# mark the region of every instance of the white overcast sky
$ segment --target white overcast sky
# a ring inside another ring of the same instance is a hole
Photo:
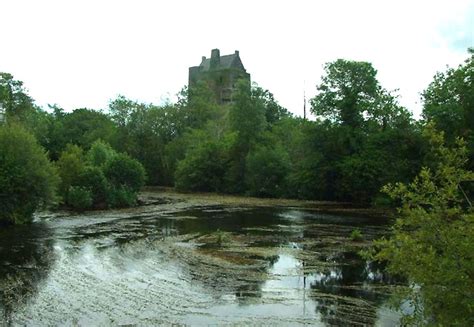
[[[304,88],[308,98],[314,95],[325,63],[340,58],[371,62],[378,71],[378,79],[386,89],[399,89],[400,101],[418,116],[421,110],[419,94],[428,85],[436,71],[443,71],[447,66],[456,67],[467,58],[467,48],[474,45],[474,0],[426,1],[419,0],[337,1],[296,0],[280,1],[248,0],[152,1],[139,0],[129,1],[82,0],[78,1],[24,0],[0,0],[0,71],[12,73],[16,79],[22,80],[38,105],[57,104],[69,111],[81,107],[104,109],[110,100],[120,94],[139,101],[160,104],[167,98],[174,100],[174,95],[187,83],[188,67],[198,65],[203,55],[209,57],[212,48],[219,48],[222,56],[239,50],[244,65],[254,81],[272,92],[280,103],[294,113],[302,115]]]

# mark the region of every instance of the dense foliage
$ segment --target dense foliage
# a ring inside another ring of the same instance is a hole
[[[53,166],[49,161],[45,152],[38,144],[32,135],[17,125],[0,126],[0,223],[10,223],[21,224],[31,221],[33,213],[39,206],[54,202],[56,189],[58,181],[57,175]]]
[[[130,206],[135,204],[138,192],[145,183],[146,175],[144,168],[138,161],[125,154],[118,153],[110,147],[110,145],[98,139],[84,155],[82,148],[76,145],[68,145],[60,155],[59,159],[56,163],[61,180],[60,188],[64,203],[74,209],[81,210],[93,208],[124,207]]]
[[[474,168],[474,49],[469,49],[470,57],[466,60],[464,64],[456,68],[450,68],[446,71],[437,73],[427,89],[423,93],[424,106],[423,113],[424,118],[428,121],[433,121],[439,129],[445,133],[448,143],[454,143],[457,137],[461,137],[467,142],[469,162],[468,166],[472,171]]]
[[[436,133],[430,124],[425,133],[430,142],[431,152],[436,160],[434,169],[424,167],[411,184],[396,183],[385,186],[384,191],[401,203],[400,214],[393,228],[393,236],[389,239],[383,239],[376,242],[379,251],[374,254],[375,259],[388,262],[388,268],[391,272],[406,277],[410,283],[410,288],[400,295],[400,304],[409,300],[413,311],[404,318],[408,323],[441,325],[472,326],[474,321],[474,211],[463,189],[463,183],[474,180],[474,173],[465,169],[467,151],[464,140],[457,139],[455,147],[449,148],[445,146],[443,134]]]
[[[309,121],[293,116],[278,103],[269,91],[243,81],[237,82],[232,104],[218,105],[212,91],[206,83],[198,83],[191,89],[183,89],[177,102],[158,106],[136,102],[120,96],[110,102],[108,112],[81,108],[68,113],[55,105],[46,110],[37,107],[25,91],[21,82],[14,80],[11,75],[2,73],[0,80],[0,99],[6,108],[8,121],[19,123],[33,134],[59,168],[61,178],[60,193],[65,200],[71,186],[92,187],[79,184],[77,178],[86,166],[97,167],[108,181],[107,190],[113,187],[123,193],[137,190],[136,185],[117,184],[117,177],[106,171],[116,153],[124,153],[142,164],[150,185],[175,186],[181,190],[198,191],[212,191],[263,196],[346,201],[367,205],[390,204],[390,198],[379,190],[389,182],[408,182],[418,173],[422,165],[432,163],[426,142],[421,135],[421,127],[425,122],[416,122],[407,109],[399,105],[396,94],[383,88],[377,79],[377,71],[370,63],[339,59],[327,64],[315,97],[310,102],[316,121]],[[474,139],[472,131],[473,60],[471,56],[461,67],[437,74],[422,96],[425,102],[423,114],[425,121],[434,121],[452,144],[458,135],[467,141],[469,166],[473,167]],[[106,206],[107,198],[97,193],[93,198],[94,206]],[[96,185],[102,179],[96,171]],[[114,169],[123,169],[115,162]],[[123,166],[128,160],[121,156]],[[95,193],[102,187],[95,185]],[[468,193],[473,191],[467,186]]]
[[[142,163],[151,185],[176,186],[182,190],[211,191],[269,196],[348,201],[364,204],[381,204],[389,202],[389,198],[378,190],[389,182],[408,182],[416,175],[425,161],[430,161],[426,143],[421,136],[420,123],[413,120],[409,111],[398,104],[396,95],[382,87],[377,79],[377,72],[370,63],[340,59],[326,64],[317,95],[310,101],[316,121],[308,121],[291,116],[286,109],[280,106],[269,91],[242,81],[237,84],[233,104],[218,105],[212,92],[206,83],[199,83],[191,89],[183,89],[177,103],[158,106],[136,102],[121,96],[110,102],[108,113],[82,108],[67,113],[56,105],[44,110],[36,106],[24,89],[22,83],[3,72],[0,79],[0,100],[6,109],[8,121],[20,123],[33,134],[60,168],[61,181],[60,192],[65,199],[72,182],[87,165],[98,167],[105,175],[106,163],[115,152],[125,153]],[[423,116],[427,121],[434,121],[440,129],[445,131],[449,143],[460,135],[466,140],[472,169],[473,156],[472,115],[473,62],[472,55],[463,66],[437,74],[423,95],[425,105]],[[99,139],[103,143],[93,146]]]

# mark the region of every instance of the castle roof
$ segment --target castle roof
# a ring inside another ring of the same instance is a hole
[[[210,58],[202,57],[202,60],[199,66],[197,66],[201,72],[205,72],[211,70],[216,70],[229,69],[233,68],[238,69],[245,71],[245,67],[243,65],[239,55],[239,51],[236,50],[235,53],[227,55],[221,56],[220,55],[219,49],[213,49],[212,54]]]
[[[232,54],[228,55],[220,56],[220,60],[219,67],[220,69],[224,69],[231,68],[234,61],[234,59],[238,57],[239,56],[235,54]],[[211,58],[206,58],[201,62],[200,67],[202,67],[202,71],[208,71],[210,68]]]

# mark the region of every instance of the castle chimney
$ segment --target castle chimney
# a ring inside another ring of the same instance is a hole
[[[202,56],[202,61],[203,63],[206,59],[206,56]]]
[[[217,68],[220,66],[220,53],[219,49],[213,49],[211,52],[210,69]]]
[[[235,50],[235,55],[238,56],[239,56],[239,51],[237,50]]]

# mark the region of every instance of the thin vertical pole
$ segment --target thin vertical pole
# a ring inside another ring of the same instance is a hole
[[[306,102],[305,87],[305,80],[304,83],[304,109],[303,107],[304,111],[304,120],[306,120]]]

